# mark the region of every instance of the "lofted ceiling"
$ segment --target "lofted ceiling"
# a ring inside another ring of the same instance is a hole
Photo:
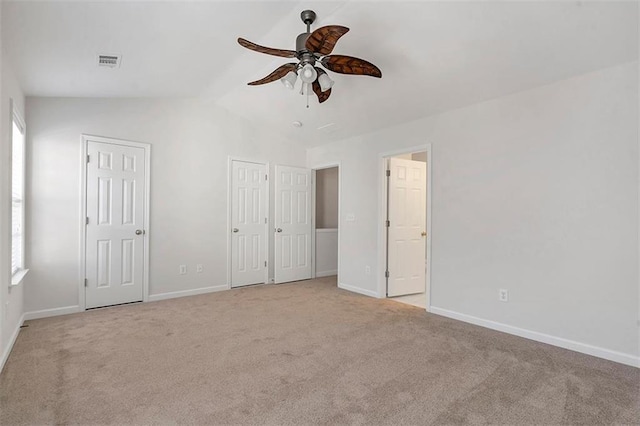
[[[27,96],[98,97],[200,97],[309,146],[353,136],[560,80],[568,77],[638,59],[638,4],[634,2],[594,2],[564,1],[550,2],[458,1],[424,2],[376,1],[245,2],[211,1],[190,2],[180,1],[55,1],[43,2],[3,0],[2,7],[2,44]],[[235,43],[238,36],[271,47],[295,50],[295,37],[306,29],[298,16],[303,9],[313,8],[319,16],[312,29],[329,24],[345,25],[352,30],[340,39],[333,53],[362,57],[382,68],[383,79],[330,74],[336,82],[330,99],[320,106],[313,97],[306,109],[306,98],[276,82],[252,88],[245,83],[262,77],[289,60],[248,51]],[[121,68],[97,68],[97,54],[122,54]],[[302,128],[292,127],[293,120],[303,122]]]

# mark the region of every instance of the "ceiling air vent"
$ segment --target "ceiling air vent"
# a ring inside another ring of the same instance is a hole
[[[340,126],[335,123],[329,123],[324,125],[317,128],[317,130],[321,131],[325,133],[330,134],[340,130]]]
[[[121,55],[98,55],[98,65],[102,67],[106,67],[115,68],[120,66],[121,60]]]

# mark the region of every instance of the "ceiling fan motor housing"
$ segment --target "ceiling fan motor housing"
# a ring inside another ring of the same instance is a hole
[[[309,36],[309,33],[302,33],[297,37],[296,42],[296,56],[300,62],[300,68],[306,64],[314,65],[317,59],[315,55],[307,49],[305,44]]]
[[[307,52],[308,51],[305,45],[305,44],[307,40],[310,35],[309,33],[302,33],[297,36],[296,41],[296,50],[299,54],[303,52]]]

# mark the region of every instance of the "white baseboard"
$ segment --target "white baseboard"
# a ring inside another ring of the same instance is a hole
[[[374,291],[369,290],[349,285],[342,283],[338,283],[338,288],[357,293],[371,297],[376,298],[378,298],[378,294]]]
[[[43,310],[38,311],[26,312],[24,316],[25,321],[57,316],[71,314],[75,313],[82,312],[82,310],[79,305],[70,306]]]
[[[221,291],[230,289],[227,285],[221,285],[215,286],[207,287],[196,289],[162,293],[149,296],[148,301],[150,302],[183,297],[187,296],[191,296]]]
[[[19,320],[17,325],[14,331],[11,336],[7,346],[4,350],[2,354],[2,358],[0,360],[0,371],[1,373],[7,361],[12,350],[21,328],[25,320],[25,314],[23,314]]]
[[[464,314],[449,310],[431,306],[429,311],[432,313],[465,322],[525,338],[570,350],[601,358],[627,365],[640,368],[640,357],[630,354],[623,353],[571,340],[513,326]]]
[[[324,271],[316,272],[315,277],[318,278],[324,277],[337,275],[337,270],[331,270],[327,271]]]

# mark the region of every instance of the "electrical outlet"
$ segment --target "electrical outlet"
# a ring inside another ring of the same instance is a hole
[[[179,268],[179,274],[182,275],[188,274],[187,273],[187,266],[185,265],[180,265]]]
[[[498,296],[498,300],[502,302],[508,302],[508,297],[509,297],[507,289],[499,289]]]
[[[203,271],[203,265],[201,264],[197,264],[196,267],[196,272],[198,273],[202,273]]]
[[[370,275],[371,273],[371,269],[369,265],[368,265],[366,266],[365,267],[365,274]]]

